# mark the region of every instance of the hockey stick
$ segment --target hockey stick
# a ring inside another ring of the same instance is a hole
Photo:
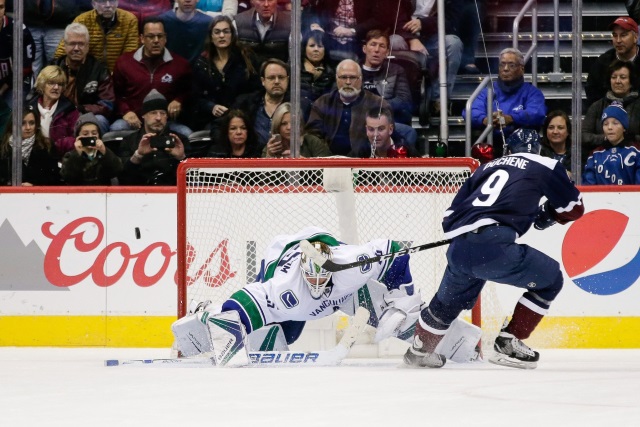
[[[367,324],[370,314],[366,308],[359,307],[352,319],[351,325],[345,329],[343,336],[337,345],[329,350],[314,352],[277,351],[263,351],[249,352],[249,367],[307,366],[338,366],[348,354],[356,340]],[[105,366],[145,365],[159,367],[216,367],[212,359],[207,357],[195,357],[193,358],[158,359],[133,359],[125,360],[113,359],[105,361]]]
[[[384,254],[382,255],[344,264],[338,264],[330,260],[323,257],[321,253],[316,250],[307,240],[300,241],[300,245],[301,249],[306,255],[312,259],[315,264],[330,272],[342,271],[348,269],[389,259],[393,259],[396,257],[418,252],[449,244],[453,239],[447,239],[400,250],[400,251]]]

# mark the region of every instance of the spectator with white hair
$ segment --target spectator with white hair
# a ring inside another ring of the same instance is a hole
[[[463,111],[463,119],[472,121],[472,127],[479,130],[487,126],[490,120],[494,127],[493,134],[494,142],[493,153],[496,158],[503,155],[504,138],[508,138],[516,129],[523,128],[538,130],[543,124],[547,111],[543,93],[536,87],[524,81],[524,56],[520,51],[514,48],[507,48],[502,50],[500,54],[498,79],[494,85],[494,98],[491,108],[491,117],[487,116],[487,91],[486,87],[472,103],[471,117],[466,117],[466,111]]]
[[[362,69],[358,63],[349,59],[340,62],[336,69],[336,78],[337,88],[328,93],[321,96],[313,103],[309,117],[306,124],[305,131],[315,135],[327,142],[333,155],[346,155],[357,150],[368,141],[365,125],[367,111],[373,107],[386,108],[391,108],[387,101],[370,91],[362,89]],[[405,124],[406,136],[403,131],[403,138],[410,144],[415,144],[416,131]]]
[[[81,23],[72,23],[67,26],[64,33],[64,43],[65,55],[55,59],[53,64],[58,66],[64,71],[67,78],[67,84],[64,89],[63,94],[76,105],[81,114],[90,112],[94,114],[99,126],[101,133],[106,133],[109,129],[110,121],[115,105],[115,97],[112,76],[105,63],[99,61],[89,53],[90,36],[87,28]]]
[[[138,31],[138,21],[135,15],[122,9],[118,8],[118,0],[92,0],[93,10],[78,15],[73,22],[81,23],[86,26],[91,37],[91,42],[89,46],[89,52],[99,60],[105,62],[109,69],[113,71],[117,58],[124,53],[136,50],[139,46]],[[64,38],[60,43],[55,53],[56,58],[65,54],[64,43]]]

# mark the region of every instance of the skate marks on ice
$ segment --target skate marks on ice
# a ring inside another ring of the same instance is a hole
[[[463,364],[447,363],[442,369],[403,369],[401,359],[345,359],[339,367],[268,369],[159,369],[153,367],[114,369],[104,367],[104,359],[168,357],[168,349],[116,349],[0,348],[0,405],[3,425],[20,426],[42,425],[57,426],[91,425],[101,427],[149,425],[153,427],[182,425],[188,420],[209,420],[220,426],[328,426],[339,422],[352,427],[413,424],[418,425],[461,425],[488,426],[520,420],[528,425],[563,426],[637,426],[640,414],[640,350],[543,350],[536,370],[522,370],[482,363]]]

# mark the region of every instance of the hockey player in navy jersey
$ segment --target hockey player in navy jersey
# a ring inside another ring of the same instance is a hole
[[[391,336],[411,340],[415,323],[419,315],[422,303],[420,293],[415,289],[410,271],[408,255],[334,273],[329,272],[319,267],[300,250],[300,240],[308,240],[325,257],[337,262],[346,263],[400,250],[399,244],[390,240],[379,239],[360,245],[347,245],[340,242],[327,231],[316,227],[308,227],[293,235],[277,236],[267,249],[261,265],[261,271],[256,281],[235,292],[220,306],[204,303],[192,309],[193,313],[175,322],[172,328],[179,350],[186,356],[216,352],[215,345],[217,331],[209,319],[219,316],[226,320],[239,321],[251,340],[251,334],[268,325],[279,325],[286,344],[291,344],[300,336],[306,321],[326,317],[340,310],[352,316],[359,305],[358,291],[366,285],[366,299],[371,301],[369,308],[377,328],[375,342]]]
[[[525,292],[517,303],[510,321],[506,320],[494,344],[495,353],[489,362],[507,366],[529,369],[536,367],[540,355],[520,341],[529,337],[545,314],[563,286],[563,277],[557,262],[542,252],[523,244],[516,244],[515,240],[527,232],[532,225],[540,231],[557,223],[563,224],[579,219],[584,211],[581,194],[568,177],[565,169],[558,161],[540,156],[539,136],[536,131],[519,129],[507,139],[508,155],[494,160],[481,166],[462,187],[444,215],[443,226],[445,237],[453,239],[447,251],[448,264],[438,290],[427,307],[422,310],[417,324],[413,343],[404,356],[405,363],[411,366],[436,368],[445,365],[446,357],[433,351],[460,312],[473,307],[485,283],[489,280],[522,288]],[[544,196],[547,201],[538,206]]]

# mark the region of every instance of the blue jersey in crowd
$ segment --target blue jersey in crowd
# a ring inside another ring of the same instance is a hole
[[[577,219],[582,213],[582,198],[579,191],[570,180],[564,167],[556,160],[529,153],[518,153],[496,159],[481,166],[466,182],[455,197],[451,206],[445,213],[443,224],[446,238],[451,238],[487,225],[497,223],[511,227],[521,236],[529,229],[536,217],[541,198],[545,195],[555,210],[554,217],[558,222],[563,223]]]
[[[626,146],[622,145],[597,148],[588,159],[585,168],[583,176],[583,185],[636,185],[640,184],[640,150],[636,144]]]

